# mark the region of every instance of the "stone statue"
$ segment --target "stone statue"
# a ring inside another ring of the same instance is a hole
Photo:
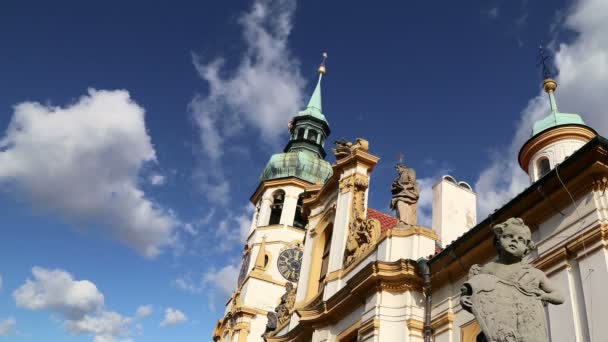
[[[291,310],[294,308],[296,296],[296,291],[293,284],[291,282],[287,282],[285,286],[286,291],[281,298],[279,305],[275,308],[276,316],[278,321],[278,325],[282,325],[284,323],[289,319]]]
[[[334,142],[335,146],[332,150],[337,160],[342,159],[352,154],[355,150],[360,149],[363,151],[368,151],[369,147],[369,142],[362,138],[357,138],[354,144],[346,139],[338,140]]]
[[[270,312],[270,310],[267,314],[267,322],[264,334],[262,336],[264,340],[265,342],[267,337],[271,332],[275,331],[278,325],[278,321],[276,312]]]
[[[531,231],[520,218],[511,218],[493,227],[494,235],[494,241],[498,254],[496,259],[484,265],[473,265],[469,272],[469,280],[462,285],[460,303],[464,309],[473,313],[482,330],[485,339],[490,342],[548,342],[547,327],[543,305],[546,303],[561,304],[565,301],[560,294],[553,286],[545,274],[528,263],[525,257],[535,246],[531,238]]]
[[[412,168],[407,168],[405,164],[399,162],[395,167],[399,175],[393,182],[391,190],[392,194],[392,197],[390,205],[391,210],[396,210],[399,222],[396,226],[401,228],[416,225],[417,219],[416,210],[417,212],[417,203],[419,198],[420,190],[419,184],[416,181],[416,171]]]

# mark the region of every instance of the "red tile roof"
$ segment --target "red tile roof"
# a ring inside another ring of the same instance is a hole
[[[395,217],[390,215],[371,208],[367,208],[367,214],[369,218],[374,218],[380,221],[381,225],[381,231],[383,232],[387,230],[391,229],[398,223],[398,219]]]

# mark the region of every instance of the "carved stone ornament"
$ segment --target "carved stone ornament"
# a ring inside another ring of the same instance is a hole
[[[396,210],[399,221],[397,227],[403,228],[416,225],[417,221],[417,204],[420,193],[420,187],[416,180],[416,171],[412,168],[407,168],[405,164],[399,162],[395,167],[399,175],[394,180],[391,187],[392,197],[390,204],[391,210]]]
[[[344,193],[355,190],[356,191],[364,191],[369,187],[369,182],[366,176],[359,174],[355,174],[344,178],[340,180],[339,187],[341,193]]]
[[[278,323],[279,326],[283,324],[289,320],[291,312],[294,308],[296,296],[296,290],[293,284],[289,282],[285,284],[286,291],[281,298],[279,305],[275,308],[275,312]]]
[[[475,265],[470,268],[468,281],[463,284],[460,301],[463,308],[468,311],[473,313],[482,331],[486,341],[493,342],[548,342],[547,327],[543,305],[547,303],[556,304],[562,304],[564,300],[561,295],[541,270],[535,268],[528,263],[525,257],[535,246],[531,238],[531,231],[520,218],[511,218],[493,227],[495,245],[499,254],[495,260],[483,265]]]
[[[353,221],[349,223],[349,228],[344,255],[344,267],[347,267],[357,260],[374,247],[381,233],[380,223],[377,219],[369,218],[365,218],[361,216],[356,216]]]
[[[332,150],[337,160],[342,159],[352,154],[355,150],[360,149],[363,151],[368,151],[369,147],[369,142],[366,140],[361,138],[357,138],[355,144],[345,139],[334,141],[335,146]]]

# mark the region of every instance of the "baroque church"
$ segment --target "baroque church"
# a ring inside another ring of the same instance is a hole
[[[394,216],[368,207],[370,180],[379,158],[373,154],[373,145],[364,139],[336,142],[332,149],[336,162],[327,162],[325,146],[331,130],[322,108],[321,83],[326,71],[324,63],[320,66],[318,81],[306,108],[289,122],[290,137],[282,153],[272,155],[261,175],[259,184],[250,199],[256,208],[244,250],[238,282],[213,333],[213,340],[226,342],[265,341],[399,341],[478,342],[481,330],[475,316],[461,307],[461,290],[472,265],[485,263],[497,257],[493,227],[513,217],[521,218],[530,229],[536,247],[528,256],[528,262],[544,272],[564,298],[564,304],[544,306],[548,341],[608,341],[608,290],[608,194],[608,141],[586,125],[579,114],[559,113],[555,96],[557,82],[550,78],[544,79],[543,88],[547,95],[547,116],[533,125],[530,137],[520,149],[518,161],[531,180],[528,188],[479,223],[476,217],[476,194],[469,184],[445,174],[432,187],[432,227],[419,226],[416,219],[417,202],[420,190],[414,170],[401,163],[396,165],[397,177],[393,183],[391,207],[398,214]]]

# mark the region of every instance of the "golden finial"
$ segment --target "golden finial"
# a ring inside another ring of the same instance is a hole
[[[318,72],[323,75],[327,73],[326,72],[325,62],[328,56],[326,52],[323,52],[322,56],[323,58],[321,65],[319,67]]]
[[[544,91],[547,93],[553,92],[556,90],[557,86],[557,85],[556,81],[550,78],[548,78],[544,80],[543,85]]]

